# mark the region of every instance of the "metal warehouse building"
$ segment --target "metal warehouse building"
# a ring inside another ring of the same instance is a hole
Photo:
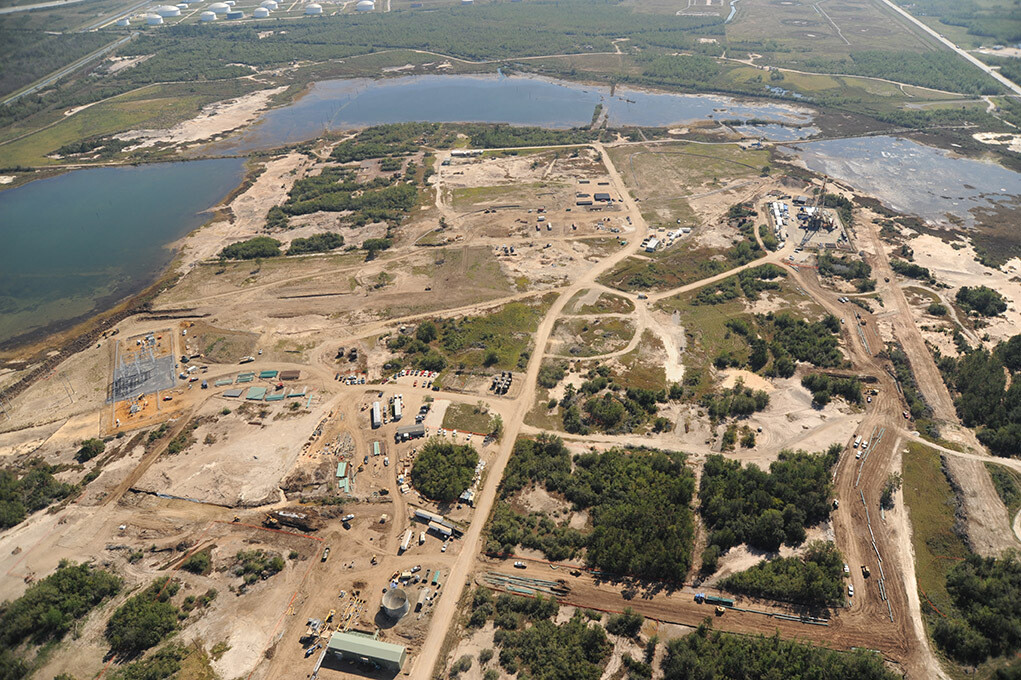
[[[355,633],[335,632],[328,643],[328,649],[331,653],[344,660],[352,662],[365,661],[379,666],[394,673],[400,672],[406,659],[406,650],[404,646],[379,641],[372,636]]]

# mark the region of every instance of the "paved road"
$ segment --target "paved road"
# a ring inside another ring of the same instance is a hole
[[[1021,95],[1021,86],[1004,77],[1000,73],[955,44],[890,0],[882,0],[889,8],[906,18],[922,30],[995,79],[1014,94]]]

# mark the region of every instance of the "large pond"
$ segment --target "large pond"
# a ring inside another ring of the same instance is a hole
[[[173,255],[167,246],[202,224],[208,216],[202,214],[241,182],[243,161],[239,158],[190,162],[79,170],[0,192],[0,240],[0,343],[25,335],[53,330],[106,308],[155,280]]]
[[[721,96],[656,93],[617,87],[611,96],[610,88],[531,77],[509,77],[501,75],[430,75],[375,79],[352,79],[315,82],[310,91],[293,104],[267,112],[254,127],[234,138],[207,148],[215,151],[241,153],[303,141],[327,131],[388,123],[416,121],[443,122],[487,122],[562,128],[589,125],[597,105],[602,104],[610,125],[671,126],[708,118],[770,120],[779,123],[807,123],[813,118],[810,114],[787,105],[766,103],[743,103]]]
[[[873,195],[895,210],[914,215],[943,226],[963,225],[972,227],[975,223],[974,210],[994,210],[998,207],[1021,200],[1021,175],[994,163],[957,157],[947,151],[899,138],[884,136],[808,142],[797,145],[795,153],[810,169],[844,181],[860,191]]]

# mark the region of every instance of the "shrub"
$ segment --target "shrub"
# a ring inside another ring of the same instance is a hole
[[[94,458],[102,453],[105,448],[105,444],[101,439],[92,438],[83,441],[81,446],[75,455],[75,459],[79,462],[84,463]]]
[[[246,260],[275,257],[281,255],[279,248],[281,244],[279,240],[264,236],[259,236],[248,240],[234,243],[223,248],[220,253],[220,257],[238,260]]]
[[[110,644],[113,652],[124,657],[133,657],[157,644],[177,629],[177,625],[179,610],[169,600],[177,592],[177,585],[166,576],[155,581],[142,592],[130,598],[114,612],[107,624],[105,635]]]
[[[453,502],[467,489],[473,478],[478,459],[477,451],[469,445],[459,445],[439,439],[433,439],[426,443],[416,458],[411,473],[412,482],[417,490],[428,498],[442,502]]]

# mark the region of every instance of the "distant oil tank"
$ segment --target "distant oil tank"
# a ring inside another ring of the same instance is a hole
[[[274,11],[278,9],[278,2],[275,0],[263,0],[260,4],[260,6],[269,10]]]
[[[356,11],[362,12],[367,11],[374,11],[375,7],[373,0],[360,0],[356,5]]]
[[[200,21],[205,22],[209,22],[214,21],[217,17],[216,13],[212,11],[203,11],[200,16]]]
[[[222,14],[226,14],[229,10],[229,6],[225,3],[221,2],[214,2],[208,6],[208,10],[213,12],[218,15]]]
[[[398,620],[404,616],[409,610],[409,601],[406,593],[403,589],[395,588],[387,592],[382,599],[382,607],[384,611],[391,619]]]
[[[263,7],[259,7],[254,10],[253,15],[254,18],[265,18],[269,17],[270,13],[269,9]]]
[[[153,26],[160,25],[164,23],[162,16],[155,14],[150,14],[146,16],[146,21],[147,25]]]
[[[322,15],[323,9],[321,5],[317,3],[309,3],[305,8],[305,15]]]
[[[156,8],[155,13],[162,17],[175,17],[181,15],[181,11],[178,7],[170,5],[164,5]]]

